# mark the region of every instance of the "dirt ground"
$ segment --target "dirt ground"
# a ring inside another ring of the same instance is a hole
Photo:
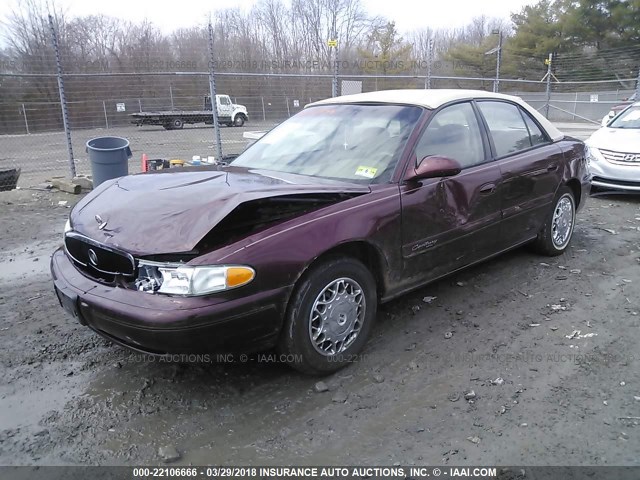
[[[0,241],[2,245],[0,283],[0,464],[151,464],[164,461],[158,449],[172,446],[180,455],[174,464],[368,464],[637,465],[640,448],[640,291],[640,197],[622,196],[592,197],[580,216],[570,250],[564,255],[550,260],[520,249],[408,295],[381,307],[373,334],[359,362],[323,380],[328,391],[316,379],[297,374],[268,357],[254,357],[247,361],[207,364],[156,363],[103,340],[63,312],[54,295],[48,267],[49,254],[61,243],[61,232],[70,207],[79,198],[67,194],[29,190],[0,193]],[[423,297],[438,297],[427,303]]]

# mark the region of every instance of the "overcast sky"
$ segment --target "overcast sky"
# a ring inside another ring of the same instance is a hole
[[[420,27],[445,28],[458,27],[467,24],[475,16],[485,15],[492,17],[509,18],[511,11],[519,11],[524,5],[536,3],[535,0],[361,0],[367,11],[373,15],[381,15],[395,21],[399,31],[406,32]],[[168,0],[109,0],[105,1],[87,0],[57,0],[56,4],[61,5],[70,16],[79,16],[100,13],[136,21],[147,19],[159,26],[164,32],[169,32],[176,28],[185,27],[204,23],[210,11],[232,6],[248,9],[258,0],[180,0],[176,2]],[[18,6],[19,0],[0,0],[0,18],[4,18],[10,11]]]

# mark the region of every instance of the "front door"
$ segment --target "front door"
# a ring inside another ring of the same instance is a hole
[[[436,278],[486,257],[495,251],[501,219],[500,195],[502,174],[496,162],[491,162],[487,143],[481,132],[478,114],[470,102],[464,102],[445,107],[434,115],[415,148],[415,160],[432,155],[444,156],[457,160],[462,166],[462,173],[448,178],[430,179],[415,183],[401,185],[402,223],[402,253],[404,261],[404,280],[408,286]]]

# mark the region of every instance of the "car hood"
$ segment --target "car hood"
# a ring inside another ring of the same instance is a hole
[[[358,194],[369,193],[371,189],[367,186],[275,172],[260,171],[234,167],[221,170],[214,167],[187,169],[176,172],[169,170],[153,173],[128,176],[105,182],[79,202],[71,214],[71,223],[74,231],[101,242],[128,251],[135,255],[148,255],[190,252],[208,232],[242,203],[271,197],[319,194],[353,193]]]
[[[603,127],[592,134],[590,138],[585,142],[588,146],[606,150],[627,153],[640,153],[640,129],[627,129]]]

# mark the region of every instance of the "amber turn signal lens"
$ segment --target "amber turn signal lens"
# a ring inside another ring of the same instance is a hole
[[[226,280],[227,288],[238,287],[246,284],[253,280],[255,273],[253,269],[246,267],[228,267],[226,273]]]

